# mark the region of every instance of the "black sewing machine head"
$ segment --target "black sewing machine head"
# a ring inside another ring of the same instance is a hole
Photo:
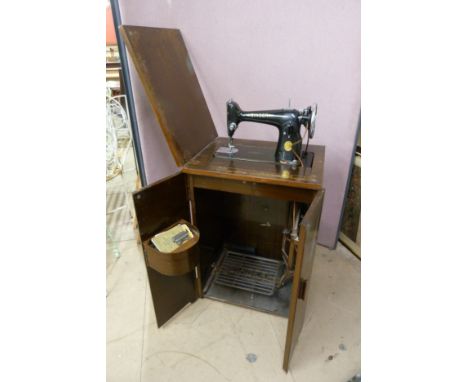
[[[302,124],[308,131],[308,138],[312,138],[315,130],[315,122],[317,111],[317,105],[307,107],[302,112],[295,109],[286,109],[259,111],[243,111],[236,102],[230,99],[227,103],[227,128],[229,139],[229,148],[234,149],[233,136],[240,122],[247,121],[269,124],[277,127],[279,131],[279,138],[274,156],[276,161],[282,163],[296,165],[301,161],[302,151],[302,138],[300,134],[300,128]]]

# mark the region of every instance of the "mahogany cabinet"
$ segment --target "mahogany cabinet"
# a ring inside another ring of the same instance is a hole
[[[293,349],[299,338],[305,318],[307,299],[324,194],[322,183],[325,150],[323,146],[310,145],[301,166],[294,168],[274,162],[275,142],[234,139],[238,151],[248,153],[254,159],[216,156],[218,148],[227,146],[227,139],[218,136],[180,32],[174,29],[122,26],[121,31],[156,117],[173,156],[180,169],[178,173],[140,189],[133,196],[140,239],[144,243],[161,230],[183,219],[191,223],[199,232],[196,263],[191,271],[178,276],[168,276],[158,272],[152,266],[154,253],[143,247],[158,328],[163,325],[186,305],[200,298],[209,298],[285,317],[288,321],[284,352],[283,369],[287,371]],[[271,160],[255,160],[255,158],[271,158]]]

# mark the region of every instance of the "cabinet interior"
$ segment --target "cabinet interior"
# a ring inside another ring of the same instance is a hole
[[[286,264],[282,255],[282,248],[289,253],[289,244],[283,242],[284,230],[292,228],[292,214],[293,202],[276,199],[195,188],[196,224],[201,233],[199,245],[200,249],[200,260],[204,297],[247,307],[286,317],[288,316],[292,281],[292,277],[280,287],[277,282],[285,272]],[[299,214],[299,219],[305,214],[308,204],[296,203],[295,215]],[[276,274],[276,287],[272,287],[272,281]]]

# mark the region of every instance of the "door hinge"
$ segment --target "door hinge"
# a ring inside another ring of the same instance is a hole
[[[307,285],[307,280],[305,280],[301,278],[299,283],[298,298],[299,299],[304,300],[305,296],[306,289]]]

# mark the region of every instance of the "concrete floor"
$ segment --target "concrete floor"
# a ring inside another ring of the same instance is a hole
[[[131,218],[128,210],[120,210],[115,214],[107,215],[108,237],[107,254],[107,378],[108,382],[225,381],[309,381],[347,381],[360,370],[360,262],[344,247],[339,244],[336,250],[332,251],[319,246],[314,266],[308,304],[312,317],[304,326],[287,374],[282,369],[283,352],[286,334],[287,319],[207,299],[201,299],[183,309],[162,328],[157,328],[147,276],[142,253],[134,237]],[[125,202],[121,193],[134,190],[136,177],[134,159],[129,154],[124,174],[107,183],[108,212]],[[250,353],[256,356],[255,362],[249,362],[247,357]]]
[[[107,381],[113,381],[268,381],[346,381],[360,370],[360,262],[340,245],[334,252],[319,246],[314,268],[309,303],[312,314],[310,321],[305,323],[300,340],[295,350],[288,375],[282,371],[282,362],[287,320],[267,314],[206,299],[201,299],[183,309],[161,329],[157,328],[142,254],[134,239],[120,242],[121,257],[117,259],[108,251],[107,291]],[[256,362],[249,362],[246,357],[250,352],[256,355]]]

